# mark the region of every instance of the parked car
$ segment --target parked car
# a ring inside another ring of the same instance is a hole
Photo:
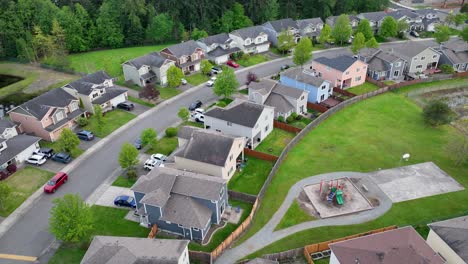
[[[189,108],[189,111],[194,111],[196,109],[201,107],[202,106],[202,102],[199,100],[198,100],[194,102],[189,106],[188,110]]]
[[[133,145],[137,150],[141,150],[142,148],[142,146],[141,139],[140,138],[136,139],[133,143]]]
[[[214,81],[213,80],[209,80],[206,84],[209,88],[210,87],[214,86]]]
[[[197,113],[204,114],[204,112],[205,112],[203,108],[199,108],[195,109],[193,113]]]
[[[90,141],[94,139],[95,137],[93,133],[89,131],[85,130],[82,130],[76,133],[77,137],[83,140]]]
[[[163,162],[166,161],[167,158],[168,157],[162,154],[158,153],[157,154],[153,154],[151,155],[151,159],[158,160]]]
[[[281,70],[285,70],[290,68],[291,67],[287,64],[281,66]]]
[[[136,208],[136,202],[134,198],[130,196],[124,195],[120,196],[119,196],[114,199],[114,205],[119,206],[129,207],[132,208]]]
[[[203,123],[204,123],[204,114],[199,113],[195,113],[193,116],[193,118],[196,122]]]
[[[44,187],[44,192],[49,193],[55,193],[58,188],[62,185],[68,181],[68,176],[66,173],[62,172],[58,172],[52,179],[48,181],[46,185]]]
[[[230,60],[226,63],[229,67],[230,66],[234,68],[238,68],[240,65],[235,62],[236,61]]]
[[[150,158],[146,160],[144,164],[144,169],[147,170],[151,170],[156,167],[164,167],[164,165],[162,161]]]
[[[419,33],[415,31],[410,31],[410,35],[417,38],[419,37]]]
[[[72,160],[71,156],[68,154],[63,152],[59,152],[59,153],[54,154],[51,159],[55,161],[67,164],[68,163]]]
[[[34,155],[33,153],[33,155],[29,157],[26,161],[27,163],[32,164],[39,166],[43,164],[47,161],[46,157],[43,155]]]
[[[46,156],[45,157],[49,159],[50,158],[54,155],[54,153],[53,149],[49,148],[40,148],[37,152],[42,154]]]
[[[212,67],[212,68],[211,72],[215,74],[221,73],[222,71],[223,70],[219,67]]]
[[[134,108],[134,104],[132,103],[126,102],[122,102],[117,105],[117,108],[122,109],[128,111],[132,111]]]
[[[181,80],[181,84],[184,85],[188,84],[187,83],[187,80],[183,78]]]

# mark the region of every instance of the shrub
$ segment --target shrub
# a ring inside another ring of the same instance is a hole
[[[85,126],[89,124],[87,123],[89,123],[87,118],[83,117],[81,117],[77,119],[77,122],[80,127],[84,127]]]
[[[238,51],[240,52],[237,52],[231,55],[231,57],[233,60],[237,60],[243,57],[244,53],[242,51]]]
[[[295,119],[298,120],[300,120],[304,117],[301,115],[297,115]]]
[[[441,101],[432,101],[424,107],[423,111],[423,115],[425,122],[433,126],[436,126],[449,123],[451,118],[450,119],[451,112],[450,114],[451,111],[447,104]]]
[[[224,101],[219,101],[216,105],[220,107],[224,107],[228,104]]]
[[[286,118],[287,123],[291,123],[294,122],[295,119],[294,118],[291,114],[287,119]]]
[[[284,117],[282,116],[280,116],[276,119],[280,122],[284,122]]]
[[[293,116],[293,119],[296,119],[298,115],[296,112],[293,112],[291,115],[292,118]]]
[[[178,129],[174,127],[168,127],[165,131],[165,135],[168,137],[173,137],[177,135],[178,131]]]
[[[246,53],[242,55],[241,59],[246,60],[248,60],[250,57],[251,56],[247,53]]]
[[[453,67],[451,65],[447,64],[442,64],[441,66],[440,64],[440,69],[441,69],[443,73],[449,74],[453,74],[455,71]]]
[[[137,170],[134,168],[132,168],[128,170],[126,174],[127,174],[128,179],[132,179],[132,180],[136,179],[138,175],[137,174]]]

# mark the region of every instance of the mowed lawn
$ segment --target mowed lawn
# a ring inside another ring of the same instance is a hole
[[[100,138],[104,138],[123,125],[127,123],[136,117],[136,115],[126,111],[118,109],[112,111],[106,112],[103,117],[104,123],[100,129],[98,126],[98,124],[94,116],[92,116],[88,119],[89,123],[82,129],[93,132],[96,136]]]
[[[254,55],[249,55],[237,60],[236,62],[241,65],[241,66],[246,67],[252,66],[260,63],[268,61],[269,59],[268,57],[262,54],[256,54]]]
[[[375,90],[379,89],[378,86],[368,82],[363,83],[365,84],[360,85],[347,89],[347,91],[355,94],[358,95],[364,94]]]
[[[278,128],[274,128],[272,132],[254,149],[258,151],[278,156],[280,155],[282,151],[287,145],[295,136],[295,134],[282,130]]]
[[[2,182],[6,184],[11,188],[12,192],[5,202],[3,209],[0,206],[0,216],[6,217],[14,211],[18,207],[32,194],[44,185],[54,174],[51,172],[43,170],[31,166],[27,166],[19,170]]]
[[[367,172],[401,166],[400,158],[403,153],[411,153],[411,160],[404,165],[432,161],[463,185],[468,187],[468,165],[456,167],[445,149],[450,139],[461,137],[457,130],[449,126],[434,128],[425,125],[422,118],[422,110],[402,94],[412,88],[407,88],[399,92],[392,92],[357,103],[335,114],[312,131],[291,151],[270,185],[252,226],[243,240],[255,233],[266,224],[279,207],[291,186],[296,182],[304,178],[323,173],[338,171],[352,171]],[[295,248],[308,244],[390,225],[424,224],[436,219],[447,218],[468,213],[468,190],[394,204],[389,212],[376,220],[360,225],[318,228],[301,232],[290,236],[268,247],[255,255]]]
[[[231,190],[244,193],[256,195],[260,192],[261,189],[273,166],[273,162],[259,159],[251,157],[247,157],[248,160],[245,167],[241,171],[237,171],[229,182],[228,187]]]
[[[275,230],[278,230],[293,226],[299,223],[309,221],[316,220],[316,218],[310,215],[300,207],[299,203],[295,200],[285,214],[278,225],[275,228]]]

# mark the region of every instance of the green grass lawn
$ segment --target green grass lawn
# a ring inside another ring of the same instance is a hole
[[[118,176],[116,180],[112,183],[112,186],[122,187],[129,188],[133,186],[137,179],[130,179],[124,176]]]
[[[309,221],[316,220],[316,218],[312,216],[307,213],[300,207],[299,203],[295,200],[285,214],[280,222],[276,227],[275,230],[278,230],[293,226],[299,223]]]
[[[50,142],[43,140],[39,141],[40,147],[50,148],[53,149],[55,153],[60,152],[61,152],[61,149],[58,143],[59,142]],[[70,154],[72,158],[76,158],[82,154],[85,151],[78,147],[75,150],[70,153],[68,154]]]
[[[248,88],[245,89],[239,90],[238,92],[242,94],[248,95],[248,91],[249,93]]]
[[[165,100],[173,97],[181,93],[181,91],[174,88],[164,87],[159,87],[158,89],[160,92],[160,98]]]
[[[358,95],[364,94],[375,90],[379,89],[378,86],[368,82],[363,83],[365,84],[360,85],[347,89],[347,91],[355,94]]]
[[[127,111],[125,111],[118,109],[116,109],[105,113],[104,118],[104,123],[101,129],[98,128],[98,125],[94,116],[89,117],[89,123],[82,129],[93,132],[98,138],[103,138],[107,136],[120,127],[136,117],[137,116]]]
[[[150,231],[150,229],[142,227],[138,223],[130,221],[124,219],[125,215],[129,212],[127,209],[123,209],[108,207],[93,205],[91,208],[93,213],[94,221],[94,229],[91,236],[101,235],[106,236],[142,237],[147,237]],[[49,263],[56,263],[79,264],[87,249],[87,243],[83,244],[63,244],[57,251],[52,258]]]
[[[16,76],[24,79],[4,87],[1,87],[0,92],[0,98],[20,91],[28,87],[32,83],[39,77],[39,73],[30,71],[16,67],[14,67],[9,63],[0,63],[0,74]]]
[[[230,104],[233,100],[229,98],[222,98],[224,99],[220,99],[215,105],[220,107],[224,107]]]
[[[139,98],[134,97],[130,96],[128,96],[128,101],[142,105],[149,107],[154,107],[155,105],[155,104],[148,102]]]
[[[195,73],[190,75],[188,75],[184,77],[187,81],[189,83],[194,86],[196,86],[208,81],[211,78],[207,75],[204,74],[200,72],[199,73]]]
[[[162,50],[171,44],[163,44],[161,45],[145,46],[104,50],[81,53],[68,55],[71,63],[71,68],[78,72],[87,73],[92,73],[100,70],[104,70],[113,77],[123,75],[121,64],[128,60],[153,52]]]
[[[280,155],[282,151],[295,135],[296,134],[292,133],[276,128],[274,128],[272,132],[255,148],[255,150],[266,153],[278,156]]]
[[[400,159],[402,153],[411,153],[411,160],[404,165],[432,161],[463,185],[468,187],[468,165],[456,167],[445,149],[449,139],[462,136],[451,125],[434,128],[426,126],[423,120],[421,108],[404,95],[408,91],[433,85],[444,86],[460,82],[462,80],[452,80],[447,82],[439,82],[419,84],[396,91],[377,96],[352,105],[332,116],[307,135],[288,155],[268,189],[252,226],[242,239],[245,240],[264,226],[279,207],[290,188],[298,180],[318,174],[337,171],[352,171],[367,172],[402,166]],[[377,219],[360,225],[315,228],[297,233],[281,240],[254,254],[256,255],[281,251],[369,230],[391,225],[408,225],[425,224],[435,219],[448,218],[468,213],[468,190],[428,197],[394,204],[389,212]]]
[[[209,252],[213,250],[223,242],[248,216],[250,213],[252,208],[252,204],[239,201],[235,200],[230,200],[228,203],[234,207],[238,206],[244,210],[238,224],[227,223],[226,226],[221,229],[216,231],[213,235],[210,241],[207,245],[203,246],[200,244],[193,242],[189,243],[189,249],[191,250]]]
[[[204,128],[204,124],[202,123],[190,121],[186,121],[184,122],[179,126],[191,126],[200,128]]]
[[[252,66],[260,63],[268,61],[270,59],[266,56],[261,54],[257,54],[253,55],[250,55],[245,58],[238,59],[236,62],[241,65],[241,66],[246,67]]]
[[[158,141],[155,148],[150,148],[145,152],[149,154],[159,153],[163,154],[167,156],[171,154],[177,147],[178,145],[178,141],[177,137],[164,137],[159,140]]]
[[[54,173],[30,166],[27,166],[19,170],[2,182],[3,182],[11,188],[12,192],[7,198],[3,208],[0,207],[0,216],[6,217],[14,211],[18,207],[32,194],[44,185],[54,174]]]
[[[314,264],[329,264],[330,260],[330,258],[321,258],[323,259],[315,260],[314,259]]]
[[[382,82],[387,85],[392,85],[396,83],[397,82],[395,82],[391,80],[386,80]]]
[[[234,191],[256,195],[258,194],[265,181],[269,174],[273,166],[273,162],[259,159],[251,157],[249,157],[245,167],[240,171],[236,171],[236,172],[229,182],[228,187],[229,189]]]
[[[294,126],[301,129],[305,128],[308,124],[312,122],[312,120],[308,118],[304,118],[304,116],[301,120],[297,120],[289,124],[290,125]]]

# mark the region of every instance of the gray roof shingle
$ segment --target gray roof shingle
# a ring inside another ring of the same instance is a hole
[[[275,93],[271,93],[265,101],[265,105],[271,106],[274,107],[276,112],[287,113],[295,110],[294,106],[287,100],[285,99],[283,95],[277,94]],[[295,89],[298,90],[300,89]]]
[[[215,107],[204,114],[207,116],[223,120],[244,126],[251,128],[255,126],[258,121],[258,119],[264,110],[264,106],[250,102],[244,101],[229,107],[223,108]]]
[[[152,66],[158,68],[162,66],[167,59],[165,57],[161,56],[159,52],[153,52],[146,55],[135,58],[124,63],[134,66],[137,70],[141,68],[143,66]]]
[[[231,34],[236,35],[242,38],[242,39],[251,38],[255,38],[261,34],[261,33],[265,33],[265,30],[263,26],[253,26],[251,27],[243,28],[232,31]]]
[[[325,80],[317,76],[314,76],[313,73],[306,72],[305,73],[303,69],[299,68],[293,68],[282,73],[282,75],[295,80],[318,87],[322,85]]]
[[[466,262],[468,262],[468,216],[464,216],[455,218],[443,221],[437,222],[432,223],[428,225],[442,240]]]
[[[290,28],[299,29],[297,22],[290,18],[284,18],[286,19],[282,19],[273,21],[269,21],[264,24],[265,25],[266,25],[270,24],[274,30],[278,33],[284,30],[288,30]]]
[[[330,67],[339,71],[343,72],[356,62],[356,59],[353,58],[349,56],[343,55],[340,56],[332,58],[324,57],[320,57],[314,60],[317,62]]]
[[[81,94],[88,95],[93,91],[93,86],[102,84],[107,80],[112,79],[106,72],[102,71],[99,71],[85,76],[80,79],[79,79],[68,84],[68,86],[71,86]]]
[[[316,26],[320,24],[324,24],[323,20],[319,17],[315,18],[305,19],[298,20],[296,21],[299,28],[299,29],[303,29],[309,26],[309,25],[313,25]]]
[[[12,128],[16,126],[16,124],[11,121],[7,119],[0,119],[0,133],[2,133],[8,128]]]
[[[273,93],[279,94],[283,96],[290,97],[295,99],[299,99],[306,91],[290,87],[278,83],[274,88],[273,91]]]
[[[379,21],[385,18],[388,14],[384,11],[380,11],[376,12],[372,12],[360,13],[358,16],[366,19],[372,21]]]
[[[160,220],[164,221],[168,221],[179,224],[185,227],[192,227],[202,229],[206,227],[211,218],[212,211],[204,205],[194,199],[190,197],[176,194],[172,194],[166,205],[164,206],[162,216]]]
[[[230,38],[228,34],[226,33],[222,33],[218,34],[197,40],[209,46],[213,44],[225,44],[230,42]]]
[[[110,87],[106,87],[106,92],[102,95],[98,97],[94,100],[91,102],[94,104],[102,104],[111,100],[125,93],[127,93],[127,91],[125,88],[114,86]]]
[[[177,57],[186,56],[192,55],[195,51],[196,49],[201,48],[194,40],[188,40],[190,41],[183,42],[178,44],[172,45],[163,50],[163,51],[167,49],[168,50],[175,56]]]
[[[208,56],[217,57],[225,55],[229,55],[236,52],[240,51],[240,48],[236,47],[235,47],[228,49],[224,49],[219,46],[218,47],[211,51],[207,53]]]
[[[1,150],[0,161],[0,165],[2,165],[13,159],[19,154],[29,147],[35,144],[41,140],[42,139],[38,137],[21,134],[11,138],[6,140],[6,141],[7,148],[2,151]]]
[[[198,130],[202,130],[202,128],[200,128],[192,126],[183,126],[178,130],[177,137],[179,138],[188,139],[186,140],[190,139],[193,132],[193,131]]]
[[[413,19],[418,18],[419,16],[419,15],[407,9],[399,9],[393,12],[389,12],[388,15],[391,16],[397,20],[402,19],[400,18],[407,17]]]
[[[116,263],[139,264],[145,263],[176,264],[187,247],[189,241],[185,240],[167,239],[151,239],[145,238],[123,237],[101,236],[95,236],[90,245],[85,255],[81,261],[81,264],[109,264]]]
[[[432,49],[429,47],[427,47],[417,42],[412,41],[408,41],[400,45],[398,45],[393,48],[394,49],[394,53],[399,54],[399,56],[406,60],[407,62],[411,61],[413,57],[417,55],[427,49]],[[438,52],[433,51],[436,53]]]
[[[248,89],[254,91],[255,91],[263,95],[268,95],[272,90],[277,83],[277,82],[274,81],[269,79],[261,79],[260,81],[256,82],[250,82],[248,85]]]

